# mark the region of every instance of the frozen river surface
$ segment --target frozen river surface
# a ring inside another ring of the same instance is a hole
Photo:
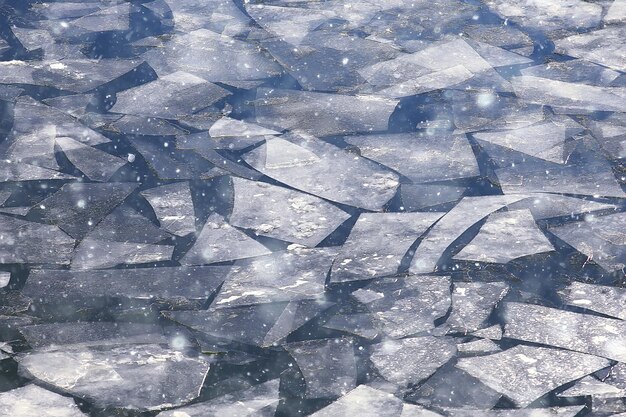
[[[0,0],[0,415],[15,417],[475,417],[626,416],[626,0],[131,0]]]

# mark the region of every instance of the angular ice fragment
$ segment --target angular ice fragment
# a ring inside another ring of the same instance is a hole
[[[299,45],[307,35],[325,22],[335,17],[335,14],[329,11],[295,7],[282,7],[263,4],[255,5],[246,4],[246,10],[251,17],[262,27],[272,34],[293,45]]]
[[[336,330],[341,331],[367,339],[371,340],[376,338],[380,332],[376,327],[374,320],[371,315],[363,313],[358,313],[354,314],[346,314],[344,315],[340,314],[332,316],[331,318],[324,323],[323,327]]]
[[[109,268],[124,264],[140,264],[170,260],[173,254],[174,246],[166,245],[159,245],[139,243],[98,240],[87,237],[77,246],[72,257],[71,268],[79,270],[98,269],[102,269]]]
[[[458,344],[457,347],[459,353],[467,355],[482,354],[494,353],[501,351],[500,347],[491,340],[489,339],[479,339],[479,340]]]
[[[400,195],[403,207],[405,211],[418,211],[421,209],[447,203],[455,202],[461,199],[467,188],[463,186],[447,185],[434,183],[432,184],[400,184]]]
[[[457,65],[452,67],[432,72],[397,84],[397,85],[389,87],[377,92],[379,94],[385,97],[398,98],[421,94],[432,91],[446,88],[450,88],[465,81],[469,80],[475,75],[462,65]]]
[[[604,18],[604,22],[609,23],[622,23],[626,22],[626,2],[623,0],[614,0],[608,9]]]
[[[129,195],[133,192],[137,185],[133,183],[69,183],[64,185],[56,192],[31,209],[29,214],[42,217],[44,221],[55,224],[75,238],[82,238],[100,221],[106,216]]]
[[[327,202],[316,197],[296,191],[260,182],[250,181],[238,178],[232,178],[235,196],[234,207],[229,219],[230,224],[237,227],[252,229],[256,234],[313,247],[317,245],[342,223],[349,218],[349,214]]]
[[[626,396],[626,392],[612,385],[600,381],[591,376],[586,376],[580,380],[573,386],[558,394],[559,397],[576,397],[581,396],[604,397],[622,397]]]
[[[77,405],[72,398],[59,395],[33,384],[31,384],[8,391],[0,393],[0,414],[13,417],[30,417],[36,415],[42,417],[84,417],[87,415],[80,411]]]
[[[422,183],[479,176],[479,169],[471,147],[466,137],[459,135],[432,135],[409,133],[393,134],[353,136],[344,138],[347,142],[359,148],[361,155],[387,166],[405,176],[415,183]]]
[[[141,195],[146,198],[154,210],[162,228],[175,235],[183,236],[196,231],[195,222],[195,213],[191,193],[188,182],[180,182],[171,184],[164,185],[142,191]]]
[[[425,236],[415,252],[410,268],[412,273],[427,273],[435,271],[438,262],[444,252],[463,232],[489,214],[509,204],[521,200],[524,196],[499,196],[465,197],[437,223]]]
[[[414,242],[435,222],[441,217],[444,213],[364,213],[360,216],[343,246],[333,265],[330,282],[341,282],[363,280],[389,275],[394,275],[397,271],[404,256]]]
[[[180,408],[159,413],[156,417],[196,417],[219,416],[269,416],[274,415],[279,401],[279,380],[275,379],[252,387],[248,389],[234,392],[216,398]]]
[[[491,355],[459,359],[456,366],[482,381],[486,385],[510,398],[515,404],[521,407],[526,407],[540,397],[560,386],[608,366],[609,361],[600,357],[580,353],[541,347],[519,345],[510,349]]]
[[[179,71],[162,77],[157,80],[118,93],[116,102],[110,111],[117,113],[158,117],[166,119],[176,119],[181,116],[188,115],[199,111],[229,94],[227,90],[189,73]]]
[[[471,39],[499,47],[508,49],[514,47],[518,47],[532,45],[532,41],[530,37],[520,30],[509,25],[493,25],[481,24],[464,28],[464,32],[468,34]]]
[[[100,222],[97,225],[88,235],[88,237],[96,240],[143,243],[157,243],[173,236],[158,227],[148,219],[129,206],[123,205],[116,208]]]
[[[0,214],[0,264],[68,264],[72,255],[75,243],[73,239],[56,226],[26,221]]]
[[[621,73],[602,66],[580,59],[561,62],[551,62],[547,64],[525,68],[520,71],[522,75],[531,76],[550,79],[573,83],[578,83],[601,86],[609,86]]]
[[[199,332],[221,341],[235,342],[262,347],[269,347],[277,344],[284,340],[287,336],[305,324],[333,304],[316,300],[304,300],[304,301],[285,303],[259,304],[251,306],[218,309],[214,310],[164,312],[163,316]]]
[[[615,205],[561,195],[536,193],[523,200],[509,205],[509,210],[529,209],[535,220],[539,220],[564,216],[570,216],[604,210],[615,210]]]
[[[388,340],[371,346],[370,360],[378,372],[387,380],[403,388],[410,384],[416,384],[432,375],[438,369],[455,355],[457,350],[454,342],[451,338],[441,337],[424,336],[397,340]]]
[[[333,248],[309,249],[305,247],[283,252],[279,252],[245,261],[239,261],[230,271],[218,295],[212,304],[212,308],[222,308],[265,303],[293,301],[308,299],[316,299],[323,296],[326,277],[337,251]]]
[[[537,305],[517,303],[506,303],[504,315],[505,320],[504,337],[547,345],[621,361],[626,360],[626,323],[621,320],[612,319],[560,310]]]
[[[85,145],[70,138],[62,137],[56,137],[55,142],[61,149],[70,162],[90,179],[96,181],[106,181],[118,170],[127,163],[127,161],[92,147]]]
[[[572,56],[594,62],[619,71],[626,71],[626,56],[625,58],[626,47],[620,40],[626,36],[626,28],[623,24],[615,26],[610,26],[600,30],[575,35],[561,39],[555,41],[556,52]]]
[[[403,406],[403,402],[392,394],[372,388],[366,385],[360,385],[328,406],[312,414],[311,417],[326,417],[349,416],[372,417],[399,417],[402,411]]]
[[[626,312],[623,307],[626,306],[626,289],[622,288],[577,282],[573,282],[565,288],[559,291],[559,294],[564,303],[570,305],[598,312],[613,317],[626,320]]]
[[[616,271],[624,268],[626,264],[626,253],[624,249],[626,245],[626,213],[618,213],[605,216],[590,216],[587,221],[570,223],[559,226],[550,227],[548,230],[553,234],[582,253],[588,256],[589,260],[596,263],[608,271]]]
[[[0,288],[4,288],[8,286],[9,282],[10,282],[11,274],[10,272],[0,272]]]
[[[43,383],[48,384],[56,389],[89,401],[102,408],[110,407],[143,411],[153,411],[185,404],[197,398],[209,367],[209,363],[201,357],[187,357],[180,352],[167,349],[155,344],[135,345],[115,345],[93,346],[67,345],[57,349],[37,350],[20,355],[18,359],[20,369]]]
[[[200,265],[266,255],[270,253],[270,250],[244,233],[229,225],[221,215],[213,213],[207,220],[191,249],[185,255],[180,261],[183,265]]]
[[[379,210],[394,196],[398,183],[398,177],[392,172],[384,169],[372,162],[310,136],[291,135],[286,137],[268,139],[265,144],[244,155],[244,159],[249,165],[268,176],[293,187],[320,197],[345,204],[370,210]]]
[[[365,305],[367,310],[372,314],[376,327],[380,329],[390,337],[396,339],[432,330],[435,326],[434,321],[439,318],[445,316],[450,306],[450,278],[443,276],[409,276],[405,278],[389,278],[379,279],[352,293],[354,298]]]
[[[240,120],[230,118],[225,116],[215,122],[209,130],[210,137],[218,138],[227,137],[234,137],[241,136],[246,137],[272,135],[278,135],[281,133],[270,129]]]
[[[130,29],[130,15],[132,5],[129,3],[123,3],[112,7],[106,8],[72,21],[72,24],[85,29],[96,32],[105,31],[125,31]]]
[[[299,129],[319,137],[344,134],[354,132],[385,131],[388,127],[389,119],[399,101],[370,96],[355,96],[319,93],[302,91],[259,88],[257,92],[257,99],[255,103],[257,123],[279,129]]]
[[[347,337],[338,339],[327,339],[311,340],[286,344],[284,348],[293,358],[304,380],[304,391],[301,396],[308,399],[321,398],[338,398],[356,387],[357,372],[353,341]]]
[[[583,404],[578,406],[568,406],[562,407],[540,408],[514,409],[488,410],[454,410],[450,409],[446,410],[446,415],[450,417],[471,417],[479,415],[482,417],[575,417],[586,408]]]
[[[474,239],[461,250],[454,258],[460,260],[497,263],[506,263],[517,258],[541,253],[554,251],[553,246],[536,224],[529,209],[495,213],[491,214]]]
[[[486,338],[492,340],[501,340],[503,332],[499,325],[494,325],[489,327],[472,332],[471,334],[476,337]]]
[[[487,320],[493,309],[497,304],[508,292],[509,286],[503,282],[456,282],[453,284],[452,299],[452,310],[446,322],[451,331],[466,333],[475,331],[481,328],[482,324]]]

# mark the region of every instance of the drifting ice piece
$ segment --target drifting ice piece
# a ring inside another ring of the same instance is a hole
[[[63,137],[57,137],[55,142],[61,149],[70,162],[90,179],[94,181],[106,181],[117,171],[123,166],[126,165],[127,161],[92,147],[88,146],[69,138]]]
[[[581,396],[604,397],[624,397],[626,393],[622,390],[616,387],[600,381],[590,376],[586,376],[580,380],[572,387],[558,394],[559,397],[576,397]]]
[[[626,289],[622,288],[583,283],[581,282],[573,282],[558,293],[565,304],[571,305],[583,308],[621,319],[626,321],[626,311],[623,306],[626,306]]]
[[[478,379],[491,388],[505,395],[520,407],[524,407],[556,388],[564,384],[594,372],[609,365],[609,361],[599,357],[580,353],[542,347],[526,346],[519,345],[505,351],[486,356],[459,359],[457,367],[467,372]]]
[[[319,298],[323,296],[325,280],[333,260],[337,253],[335,248],[310,249],[304,248],[298,248],[284,252],[279,252],[246,261],[240,261],[231,269],[218,295],[211,306],[215,308],[222,308],[276,302],[294,301]]]
[[[372,388],[366,385],[360,385],[328,406],[312,414],[311,417],[325,417],[348,416],[373,417],[399,417],[402,411],[403,404],[401,400],[389,393]]]
[[[415,253],[409,270],[414,273],[427,273],[435,271],[439,260],[446,249],[471,226],[489,214],[507,205],[520,200],[525,196],[505,196],[465,197],[436,224],[422,240]]]
[[[319,198],[310,195],[265,183],[246,180],[239,178],[232,178],[235,198],[233,210],[229,220],[230,224],[237,227],[252,229],[259,235],[266,236],[312,247],[317,245],[323,240],[342,223],[350,217],[348,213]]]
[[[358,147],[362,156],[374,160],[395,170],[415,183],[422,183],[479,176],[479,169],[471,147],[465,136],[443,135],[418,135],[414,133],[371,135],[345,137],[346,142]]]
[[[257,122],[263,125],[268,125],[278,129],[299,129],[318,137],[344,134],[354,132],[385,131],[388,127],[389,118],[395,109],[399,101],[370,96],[354,96],[308,92],[302,91],[258,88],[255,105]]]
[[[146,198],[154,210],[162,228],[175,235],[182,236],[196,231],[195,224],[195,213],[190,188],[187,182],[176,183],[165,185],[142,191],[141,195]]]
[[[304,379],[305,387],[303,397],[308,399],[321,398],[336,398],[341,396],[356,387],[357,370],[352,339],[346,338],[332,339],[311,340],[284,345],[285,349],[294,359]]]
[[[86,417],[86,414],[82,413],[72,398],[62,396],[32,384],[26,386],[14,389],[10,391],[0,393],[0,414],[13,417],[30,417],[36,415],[42,417]]]
[[[95,227],[88,235],[88,237],[95,240],[143,243],[148,243],[152,244],[157,243],[171,237],[171,235],[158,227],[145,217],[130,207],[123,205],[116,208]]]
[[[57,389],[87,400],[102,408],[118,408],[151,411],[184,404],[197,398],[209,367],[209,363],[199,357],[195,358],[186,357],[180,352],[169,350],[153,344],[137,345],[127,345],[121,344],[116,346],[95,346],[67,345],[62,348],[29,352],[18,357],[20,369],[44,383],[51,385]]]
[[[255,124],[246,122],[241,120],[233,119],[229,117],[222,117],[211,126],[209,130],[209,135],[214,138],[233,137],[241,136],[245,137],[249,137],[271,135],[278,135],[281,133]]]
[[[270,254],[270,250],[244,233],[229,225],[221,215],[213,213],[207,220],[196,240],[193,246],[185,255],[180,262],[185,265],[200,265],[234,260]]]
[[[503,282],[481,283],[483,282],[456,282],[453,284],[452,299],[452,311],[446,322],[451,331],[467,333],[478,330],[487,319],[496,305],[506,294],[509,288],[507,284]]]
[[[568,407],[538,408],[502,410],[454,410],[450,409],[446,410],[446,415],[449,417],[473,417],[479,415],[482,417],[576,417],[586,406],[570,406]]]
[[[380,210],[394,195],[399,182],[397,175],[380,167],[374,163],[310,136],[291,135],[286,137],[268,139],[265,144],[246,154],[244,158],[249,165],[268,176],[295,188],[329,200],[374,211]]]
[[[475,238],[460,251],[454,258],[460,260],[496,263],[506,263],[517,258],[547,252],[554,251],[553,246],[536,224],[530,210],[513,210],[515,211],[500,212],[491,214]]]
[[[619,320],[600,317],[592,315],[575,313],[537,305],[517,303],[506,303],[504,313],[505,323],[504,336],[509,338],[547,345],[586,353],[619,361],[626,361],[626,322]]]
[[[450,306],[450,278],[443,276],[410,276],[406,278],[387,278],[375,280],[365,287],[354,292],[352,296],[365,305],[372,314],[377,326],[390,337],[396,339],[432,330],[435,326],[434,321],[446,314]]]
[[[275,379],[252,387],[248,389],[231,393],[206,401],[173,410],[165,411],[158,414],[157,417],[196,417],[219,416],[269,416],[274,415],[279,401],[279,380]]]
[[[626,264],[626,213],[619,213],[600,217],[592,217],[583,222],[577,222],[549,228],[549,231],[585,255],[608,271],[612,271],[623,269]]]
[[[72,24],[85,29],[96,32],[105,31],[126,31],[130,29],[130,15],[132,5],[129,3],[125,3],[104,9],[72,21]]]
[[[330,282],[338,282],[364,280],[396,273],[404,256],[412,244],[435,222],[441,217],[442,213],[365,213],[360,215],[347,240],[342,247],[341,252],[334,262]]]
[[[575,35],[555,41],[556,52],[584,59],[593,62],[621,71],[626,71],[626,57],[625,59],[626,46],[620,40],[626,38],[626,28],[622,25],[616,25],[599,30],[582,34]]]
[[[508,206],[509,210],[529,209],[535,220],[539,220],[563,216],[569,216],[603,210],[615,210],[617,207],[611,204],[597,202],[583,199],[560,195],[538,193],[530,194],[528,198],[512,204]]]
[[[619,72],[607,68],[581,59],[561,62],[550,62],[546,64],[525,68],[520,71],[521,75],[539,77],[573,83],[578,83],[601,86],[609,86],[614,80],[620,76]]]
[[[103,269],[112,267],[123,264],[139,264],[164,261],[170,260],[173,254],[174,246],[112,241],[98,240],[87,237],[77,246],[72,257],[72,269],[84,270],[91,269]]]
[[[415,384],[427,378],[456,354],[457,348],[452,338],[426,336],[385,341],[371,346],[370,360],[381,375],[388,381],[400,386],[405,387],[410,384]]]
[[[493,353],[501,351],[500,347],[491,340],[487,339],[479,339],[479,340],[458,344],[457,348],[460,354],[471,355],[480,354],[484,354]]]

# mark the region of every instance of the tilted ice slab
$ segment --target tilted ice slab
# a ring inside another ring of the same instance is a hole
[[[166,261],[172,258],[174,247],[173,245],[162,245],[92,239],[93,238],[85,237],[76,248],[72,257],[71,268],[77,270],[103,269],[113,267],[124,264],[142,264],[154,262]]]
[[[446,322],[451,331],[464,333],[473,332],[481,328],[483,324],[488,318],[497,304],[508,292],[509,286],[503,282],[453,282],[452,299],[452,310]]]
[[[353,292],[352,296],[364,305],[371,314],[377,328],[381,329],[388,336],[395,339],[429,331],[435,328],[434,321],[439,318],[445,316],[450,306],[450,278],[443,276],[409,276],[405,278],[388,278],[378,279],[358,290]]]
[[[359,148],[361,155],[393,169],[408,178],[415,183],[423,183],[479,176],[479,168],[470,144],[465,136],[457,135],[433,135],[409,133],[400,134],[390,134],[355,136],[346,137],[345,141]]]
[[[97,224],[95,228],[89,232],[88,236],[93,239],[107,241],[129,242],[154,244],[172,237],[172,235],[160,228],[147,218],[128,205],[121,205],[116,208]]]
[[[603,65],[610,68],[621,71],[626,71],[626,47],[621,41],[626,35],[626,28],[622,25],[616,25],[607,27],[603,29],[582,34],[578,34],[565,38],[560,39],[555,41],[556,52],[580,58]]]
[[[72,398],[59,395],[33,384],[31,384],[8,391],[0,393],[0,412],[2,415],[15,417],[30,417],[35,415],[43,417],[82,417],[87,416],[79,410],[77,405]]]
[[[271,254],[236,263],[229,272],[219,293],[212,304],[212,308],[222,308],[274,302],[294,301],[319,298],[323,296],[325,290],[324,286],[327,275],[333,260],[337,253],[335,248],[310,249],[306,248],[297,248],[290,250]]]
[[[116,346],[92,346],[68,345],[55,349],[33,351],[20,355],[17,359],[21,371],[56,389],[89,401],[100,407],[130,409],[143,411],[156,410],[182,405],[197,398],[209,368],[209,363],[201,357],[187,357],[180,352],[166,349],[154,344],[136,345],[121,344]]]
[[[565,288],[559,291],[560,298],[566,304],[594,311],[613,317],[626,320],[626,311],[624,307],[626,304],[626,289],[617,287],[583,283],[584,282],[573,282]]]
[[[373,96],[354,96],[335,94],[316,93],[304,91],[258,88],[255,104],[257,122],[277,129],[298,129],[319,137],[356,132],[385,131],[388,127],[389,119],[399,101]]]
[[[456,366],[477,378],[491,388],[505,395],[520,407],[524,407],[558,387],[608,366],[610,361],[599,357],[575,352],[539,347],[519,345],[505,351],[486,356],[459,359]]]
[[[83,144],[70,138],[64,137],[56,137],[55,144],[59,146],[63,153],[72,164],[89,178],[94,181],[106,181],[122,167],[128,163],[123,159],[100,150]]]
[[[232,213],[229,218],[229,223],[233,226],[250,229],[259,235],[266,236],[308,246],[316,246],[341,224],[350,217],[347,213],[320,198],[285,188],[260,182],[256,182],[232,177],[235,199]]]
[[[539,220],[564,216],[571,216],[598,211],[611,210],[617,209],[613,204],[603,203],[563,195],[542,193],[530,193],[528,198],[512,204],[508,206],[509,210],[515,210],[526,209],[530,210],[535,220]]]
[[[249,165],[268,176],[295,188],[329,200],[370,210],[380,210],[394,195],[399,182],[396,174],[379,166],[372,162],[310,136],[292,135],[266,140],[265,144],[244,155],[244,159]]]
[[[179,182],[149,189],[142,191],[141,194],[151,205],[163,229],[175,235],[182,236],[196,231],[194,206],[188,182]]]
[[[370,360],[376,369],[386,380],[400,386],[405,387],[410,384],[415,384],[427,378],[456,354],[456,347],[454,342],[451,338],[441,337],[425,336],[395,340],[389,340],[370,346]]]
[[[620,76],[619,72],[591,62],[581,59],[575,59],[570,61],[558,62],[550,62],[546,64],[525,68],[519,71],[522,75],[550,79],[572,83],[577,83],[600,86],[608,86]]]
[[[625,397],[626,392],[612,385],[600,381],[591,376],[586,376],[577,382],[576,384],[569,388],[558,394],[559,397],[576,397],[581,396],[604,397]]]
[[[435,271],[439,260],[447,248],[470,227],[491,213],[507,205],[520,200],[525,196],[505,196],[466,197],[436,223],[426,235],[416,250],[409,270],[414,273],[427,273]]]
[[[218,416],[251,416],[253,415],[266,416],[274,415],[279,401],[279,379],[268,381],[245,390],[237,391],[205,401],[172,410],[164,411],[158,414],[157,417],[195,417]]]
[[[496,410],[454,410],[450,409],[446,410],[446,415],[449,417],[471,417],[479,415],[486,417],[576,417],[581,411],[585,409],[585,406],[577,406],[554,407],[548,408],[539,408]]]
[[[531,304],[513,303],[506,303],[504,312],[505,324],[504,337],[547,345],[595,355],[618,361],[626,361],[626,323],[620,320],[605,318],[593,315],[570,312]]]
[[[491,214],[474,239],[461,250],[454,258],[461,260],[497,263],[506,263],[514,259],[525,256],[554,251],[553,246],[536,224],[529,209],[500,212]]]
[[[400,417],[403,407],[403,402],[392,394],[364,385],[360,385],[328,406],[312,414],[311,417],[361,416],[362,417]]]
[[[360,215],[351,232],[334,262],[331,274],[330,282],[341,282],[361,280],[395,274],[398,270],[400,263],[412,244],[435,222],[444,214],[436,212],[434,213],[364,213]]]

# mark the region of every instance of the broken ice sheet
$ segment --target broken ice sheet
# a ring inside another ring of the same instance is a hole
[[[519,345],[504,351],[486,356],[459,359],[456,366],[477,378],[491,388],[505,395],[520,407],[526,407],[539,398],[556,388],[569,382],[594,372],[609,365],[609,361],[600,357],[569,351],[540,347]]]
[[[220,149],[239,150],[244,149],[262,142],[268,137],[264,136],[234,136],[212,137],[206,132],[200,132],[187,135],[177,136],[176,146],[180,149],[191,149],[201,155],[206,154],[211,151]]]
[[[475,133],[473,136],[481,143],[494,144],[503,147],[512,149],[519,152],[552,162],[562,164],[567,161],[568,154],[565,148],[567,139],[583,131],[584,127],[567,117],[559,117],[557,116],[548,121],[517,129],[502,131],[490,131]]]
[[[475,177],[479,175],[479,169],[471,147],[466,137],[461,135],[454,135],[402,133],[398,134],[370,135],[345,137],[346,142],[359,148],[361,155],[395,170],[415,183],[422,183],[464,178]]]
[[[564,38],[555,41],[556,52],[587,60],[620,71],[626,71],[626,60],[625,56],[626,48],[621,40],[626,36],[626,29],[623,24],[622,25],[610,26],[600,30],[579,34]]]
[[[490,25],[482,24],[464,28],[464,32],[472,39],[495,46],[509,49],[513,47],[529,46],[532,45],[532,39],[526,34],[517,28],[513,27],[510,25]]]
[[[142,191],[141,194],[151,205],[159,221],[162,228],[171,233],[179,236],[183,236],[196,231],[195,222],[195,212],[190,189],[188,181],[164,185]]]
[[[292,135],[269,139],[261,146],[244,155],[244,159],[249,165],[270,177],[295,188],[332,201],[376,211],[381,209],[394,195],[398,184],[398,177],[394,173],[383,168],[372,162],[308,135],[291,134]]]
[[[264,303],[293,301],[322,298],[324,292],[324,284],[332,262],[337,253],[335,248],[310,249],[301,247],[297,247],[289,250],[238,262],[231,269],[212,306],[214,308],[221,308]]]
[[[389,119],[399,101],[373,96],[354,96],[289,90],[258,88],[255,104],[257,122],[262,125],[266,125],[276,129],[298,129],[319,137],[352,133],[387,130]]]
[[[366,286],[352,293],[354,298],[365,305],[366,309],[370,312],[377,328],[379,328],[390,337],[396,339],[429,331],[435,328],[434,321],[439,318],[445,316],[450,306],[450,278],[443,276],[409,276],[405,278],[385,278],[375,280]]]
[[[588,216],[583,222],[575,222],[548,228],[550,232],[580,252],[588,256],[588,260],[596,263],[608,271],[617,271],[624,268],[626,264],[626,252],[624,248],[626,244],[626,213],[618,213],[605,216]]]
[[[404,210],[409,212],[414,211],[418,211],[425,208],[453,202],[460,200],[468,187],[463,186],[440,184],[436,183],[430,184],[408,184],[404,183],[400,185],[400,196]]]
[[[158,414],[157,417],[196,417],[219,416],[269,416],[274,415],[279,401],[279,379],[274,379],[244,390],[234,392],[206,401],[168,411],[164,411]]]
[[[87,415],[82,413],[72,398],[59,395],[33,384],[30,384],[22,387],[0,393],[0,412],[2,415],[15,417],[30,417],[36,415],[42,417],[83,417]]]
[[[209,367],[208,362],[201,357],[189,357],[180,352],[167,349],[155,344],[120,344],[99,346],[66,345],[57,349],[37,350],[20,355],[17,359],[22,372],[58,390],[86,400],[102,408],[117,408],[149,411],[183,405],[197,398]]]
[[[233,226],[251,229],[257,234],[312,247],[317,245],[346,220],[350,217],[348,213],[329,203],[319,198],[293,190],[261,182],[251,181],[233,177],[234,192],[235,198],[232,213],[229,218],[229,223]]]
[[[451,210],[434,225],[422,240],[415,252],[410,268],[410,272],[417,273],[427,273],[435,271],[440,258],[449,246],[470,227],[491,213],[509,204],[520,200],[525,196],[515,196],[499,196],[465,197]]]
[[[179,71],[160,78],[154,81],[124,91],[117,94],[117,100],[110,111],[116,113],[151,116],[167,119],[177,119],[178,117],[198,112],[231,93],[226,90],[201,78],[185,72]]]
[[[472,332],[471,335],[477,337],[484,338],[492,340],[501,340],[503,332],[500,325],[494,325],[489,327]]]
[[[59,190],[39,203],[30,210],[29,215],[39,216],[46,222],[56,224],[67,233],[76,238],[82,238],[101,220],[107,215],[129,195],[133,192],[137,185],[133,183],[83,183],[78,182],[64,184]]]
[[[269,347],[277,344],[284,340],[287,336],[333,305],[332,303],[316,300],[305,300],[296,302],[263,304],[248,306],[210,310],[192,311],[177,311],[161,313],[167,318],[220,341],[235,342],[262,347]]]
[[[547,32],[576,31],[595,27],[600,24],[603,11],[601,5],[579,0],[544,1],[540,2],[532,0],[513,1],[509,0],[487,0],[486,5],[504,19],[508,19],[522,26]]]
[[[157,48],[144,54],[144,58],[157,72],[161,76],[177,71],[184,71],[211,82],[222,82],[228,84],[236,84],[241,81],[260,80],[281,74],[281,67],[261,52],[256,45],[238,40],[204,29],[199,29],[180,35],[176,35],[161,48]],[[224,7],[222,2],[218,8]]]
[[[96,181],[106,181],[123,166],[126,165],[127,161],[92,147],[88,146],[69,138],[63,137],[56,137],[55,142],[61,149],[70,162],[90,179]]]
[[[606,211],[615,210],[616,206],[610,204],[561,195],[538,193],[531,194],[528,198],[512,204],[508,206],[509,210],[515,210],[526,209],[530,210],[535,220],[539,220],[564,216],[571,216],[598,211]]]
[[[208,134],[213,138],[237,137],[239,136],[246,137],[273,135],[278,135],[281,133],[270,129],[265,128],[261,126],[241,120],[234,119],[225,116],[216,121],[210,128]]]
[[[123,304],[122,300],[132,300],[141,305],[145,305],[158,302],[172,305],[171,309],[177,306],[188,306],[196,308],[206,302],[223,282],[230,267],[212,266],[203,267],[166,267],[86,271],[48,270],[32,270],[23,288],[23,294],[33,299],[39,310],[55,316],[71,315],[83,309],[98,309],[104,305],[113,308],[117,304]]]
[[[117,207],[101,221],[99,222],[93,230],[89,232],[89,238],[104,241],[132,242],[139,243],[156,243],[172,237],[170,234],[158,227],[148,219],[129,206],[122,205]]]
[[[190,0],[181,0],[176,2],[167,2],[167,7],[171,12],[177,29],[183,32],[188,32],[202,28],[210,29],[212,31],[226,35],[233,36],[246,33],[249,29],[250,19],[247,15],[243,13],[233,1],[211,0],[200,3]],[[143,5],[154,10],[153,3],[157,3],[157,1]]]
[[[619,72],[609,69],[603,66],[597,65],[581,59],[559,62],[550,62],[546,64],[525,68],[519,71],[523,75],[532,76],[574,83],[578,83],[601,86],[609,86],[620,74]]]
[[[479,339],[474,341],[458,344],[457,347],[459,354],[468,356],[466,355],[484,354],[493,353],[501,351],[500,347],[491,340],[489,339]]]
[[[511,210],[513,211],[500,212],[491,214],[476,236],[456,255],[453,259],[472,261],[496,263],[505,263],[521,257],[554,251],[553,246],[536,224],[530,210]]]
[[[363,280],[389,275],[397,273],[400,263],[412,244],[435,222],[441,217],[444,213],[363,213],[359,217],[351,232],[334,262],[331,274],[330,282],[341,282]]]
[[[581,396],[604,397],[624,397],[626,394],[623,390],[611,385],[600,381],[591,376],[586,376],[580,380],[573,386],[558,394],[559,397],[574,397]]]
[[[594,355],[618,361],[626,361],[626,321],[606,318],[588,314],[582,314],[530,304],[514,303],[505,303],[504,317],[505,321],[504,336],[508,338],[562,348]]]
[[[497,304],[508,292],[509,286],[503,282],[456,282],[453,284],[452,297],[452,310],[446,322],[450,329],[450,331],[466,333],[478,330],[488,318]]]
[[[130,29],[130,15],[133,6],[129,3],[123,3],[111,7],[103,8],[103,9],[71,21],[71,24],[88,30],[97,32],[104,31],[126,31]]]
[[[348,416],[373,417],[399,417],[402,411],[403,406],[403,402],[392,394],[364,385],[360,385],[328,406],[312,414],[311,417],[325,417]]]
[[[300,342],[289,343],[283,346],[294,360],[304,380],[303,398],[311,399],[318,398],[338,398],[356,387],[357,371],[353,340],[348,338],[340,338],[338,339],[327,339],[311,340]]]
[[[207,220],[201,231],[198,235],[194,244],[180,261],[183,265],[200,265],[234,260],[270,254],[270,250],[260,243],[251,238],[241,231],[229,225],[221,215],[214,213]]]
[[[511,409],[493,410],[454,410],[450,409],[446,410],[446,415],[449,417],[472,417],[478,415],[485,417],[575,417],[586,408],[583,404],[577,406],[571,406],[544,408]]]
[[[103,269],[125,264],[141,264],[171,260],[174,246],[112,241],[94,239],[87,237],[81,241],[76,248],[72,257],[71,268],[76,270]]]
[[[324,323],[323,327],[340,331],[367,339],[371,340],[376,338],[380,332],[376,327],[375,321],[370,314],[362,313],[357,313],[353,314],[338,314],[333,316]]]
[[[76,241],[56,226],[26,221],[0,214],[0,264],[22,263],[29,264],[68,264]]]
[[[427,378],[456,354],[457,350],[453,338],[425,336],[424,337],[406,338],[398,340],[388,340],[371,346],[370,360],[378,372],[387,380],[399,386],[405,387],[410,384],[415,384]]]
[[[564,303],[570,305],[598,312],[613,317],[626,320],[626,311],[623,309],[626,304],[626,289],[623,288],[577,282],[573,282],[565,288],[559,291],[559,294]]]

